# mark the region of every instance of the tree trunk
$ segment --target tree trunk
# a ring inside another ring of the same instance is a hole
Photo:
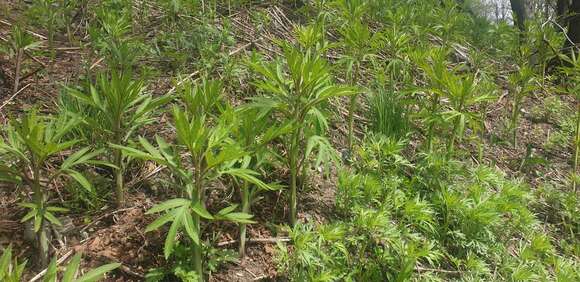
[[[564,27],[567,26],[567,22],[566,17],[569,8],[570,0],[559,0],[557,1],[556,10],[557,22],[560,26]],[[557,30],[561,30],[558,27]]]
[[[525,21],[527,18],[527,13],[525,5],[525,0],[510,0],[511,7],[513,12],[514,19],[513,19],[515,27],[516,25],[520,31],[524,32],[525,30]]]
[[[577,47],[580,43],[580,0],[573,0],[569,10],[570,15],[567,19],[568,23],[568,38],[573,42],[569,42],[567,39],[564,48],[571,48],[573,44]]]

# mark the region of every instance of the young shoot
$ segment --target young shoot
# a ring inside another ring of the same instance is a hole
[[[200,279],[204,280],[203,245],[202,221],[222,220],[240,223],[252,223],[252,215],[242,212],[236,212],[237,205],[231,205],[213,214],[206,209],[206,197],[211,183],[222,177],[227,176],[250,183],[264,189],[273,189],[257,178],[258,173],[248,168],[235,167],[235,163],[250,156],[245,150],[230,137],[237,122],[233,110],[222,102],[222,85],[216,81],[204,81],[195,87],[188,83],[183,87],[181,99],[185,107],[174,106],[173,111],[173,123],[177,137],[176,144],[170,144],[160,137],[156,137],[156,147],[143,138],[138,139],[143,150],[134,148],[114,145],[113,147],[122,150],[129,156],[152,161],[168,167],[175,176],[176,185],[181,191],[181,197],[168,200],[153,207],[146,214],[162,213],[159,217],[147,227],[146,231],[156,230],[166,224],[171,223],[165,240],[164,253],[166,259],[170,257],[177,242],[176,236],[178,231],[183,230],[193,245],[193,259],[194,269]]]
[[[26,52],[37,48],[41,45],[41,41],[37,41],[20,26],[15,24],[12,29],[7,43],[10,57],[14,59],[14,74],[13,87],[12,91],[14,95],[19,89],[21,77],[22,65],[25,58]]]
[[[512,101],[512,111],[510,119],[510,129],[512,136],[512,143],[514,147],[517,146],[517,132],[519,119],[521,112],[521,105],[525,97],[532,93],[536,87],[535,85],[536,81],[532,68],[528,66],[523,66],[516,72],[509,76],[509,86],[513,96]]]
[[[77,99],[91,109],[92,114],[84,117],[86,123],[93,133],[93,141],[108,140],[113,144],[125,146],[132,140],[135,133],[138,129],[154,121],[151,117],[155,110],[169,101],[172,96],[164,96],[157,98],[145,93],[145,85],[143,81],[132,79],[130,72],[119,73],[114,71],[109,75],[100,73],[95,84],[83,90],[68,88],[66,93]],[[117,148],[111,148],[112,153],[109,161],[115,166],[115,202],[118,207],[124,205],[125,197],[124,174],[128,161],[122,154],[121,150]]]
[[[254,97],[251,107],[258,108],[266,112],[273,112],[279,117],[282,124],[291,123],[295,126],[283,139],[288,167],[290,171],[290,202],[290,222],[293,226],[297,221],[297,192],[305,182],[309,159],[309,155],[315,147],[319,147],[319,157],[317,161],[333,159],[333,150],[327,140],[316,131],[317,125],[326,124],[326,118],[321,108],[326,101],[333,97],[354,95],[358,92],[353,88],[333,84],[327,62],[321,58],[319,54],[311,50],[303,52],[293,46],[287,44],[282,46],[284,51],[284,57],[276,63],[267,63],[255,58],[248,64],[257,72],[265,78],[255,83],[258,88],[264,92],[264,96]]]
[[[103,151],[92,151],[87,147],[81,149],[72,154],[54,169],[50,164],[52,158],[72,149],[81,140],[67,140],[66,135],[81,122],[81,118],[62,115],[57,118],[39,116],[35,111],[31,111],[22,118],[14,121],[5,130],[5,137],[0,139],[0,181],[26,185],[32,192],[32,202],[25,202],[20,205],[31,210],[22,218],[22,222],[32,220],[36,239],[39,265],[44,268],[48,263],[49,244],[47,234],[47,224],[62,225],[54,213],[67,211],[65,209],[48,203],[49,186],[54,184],[57,179],[64,176],[70,177],[76,181],[84,188],[92,192],[93,188],[89,181],[75,167],[84,164],[96,164],[101,163],[93,159]]]

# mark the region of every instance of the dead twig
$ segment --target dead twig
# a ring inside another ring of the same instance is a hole
[[[145,279],[145,276],[142,274],[132,270],[128,267],[124,265],[121,265],[119,268],[121,271],[126,273],[130,275],[138,278],[142,280]]]
[[[449,270],[441,269],[423,268],[425,267],[416,266],[415,269],[416,271],[421,272],[436,272],[449,274],[458,275],[462,273],[461,271]]]
[[[290,238],[284,237],[278,238],[274,237],[271,237],[273,238],[257,238],[249,239],[245,242],[250,243],[272,243],[283,242],[287,242],[291,241]],[[221,247],[237,243],[240,240],[228,240],[230,241],[225,241],[217,243],[217,247]]]
[[[27,84],[15,93],[9,98],[1,105],[0,106],[0,111],[3,108],[12,100],[20,93],[29,87],[32,84]]]
[[[47,37],[46,37],[42,35],[29,30],[27,30],[25,31],[43,40],[47,40]],[[4,24],[10,27],[11,27],[14,25],[6,21],[0,19],[0,23]]]

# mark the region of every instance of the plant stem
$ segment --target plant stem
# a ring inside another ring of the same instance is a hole
[[[245,213],[249,213],[250,211],[250,190],[249,192],[250,187],[246,181],[245,180],[243,185],[242,192],[242,212]],[[240,227],[240,236],[239,253],[240,257],[244,257],[245,255],[246,234],[247,232],[247,224],[241,222]]]
[[[194,269],[197,273],[200,281],[204,281],[203,270],[202,252],[203,252],[202,244],[201,227],[201,218],[198,214],[194,212],[193,217],[195,228],[199,237],[199,244],[194,243],[193,250],[193,257]],[[198,202],[205,207],[204,199],[202,165],[202,161],[198,158],[192,157],[194,161],[195,167],[194,175],[195,179],[195,195],[191,195],[195,198],[193,200]]]
[[[42,268],[46,267],[48,264],[48,239],[46,234],[44,218],[42,213],[40,213],[41,219],[40,229],[36,233],[36,240],[38,245],[37,247],[39,263],[39,267]],[[40,178],[40,166],[34,162],[33,167],[34,180],[33,185],[33,199],[36,205],[40,211],[44,211],[44,196],[41,189]]]
[[[115,164],[117,167],[115,170],[115,178],[116,184],[115,189],[116,201],[116,205],[117,207],[121,207],[123,206],[125,201],[124,196],[123,178],[122,159],[122,151],[117,149],[115,149]]]
[[[350,154],[352,152],[353,142],[353,138],[354,116],[354,112],[356,111],[357,105],[357,101],[356,99],[358,95],[353,95],[350,99],[349,111],[348,124],[348,149]],[[351,83],[354,85],[357,75],[359,69],[358,64],[356,64],[352,75]]]
[[[17,93],[17,92],[19,88],[20,75],[21,63],[22,59],[23,51],[20,47],[16,52],[16,56],[15,61],[16,59],[15,66],[14,80],[13,89],[13,94]]]
[[[434,120],[430,120],[432,121],[429,121],[429,126],[428,130],[427,143],[429,153],[433,152],[433,141],[434,127],[435,125]],[[438,106],[439,100],[439,96],[438,94],[434,94],[434,96],[432,100],[432,103],[430,113],[432,117],[436,114]]]
[[[349,121],[348,128],[348,148],[349,152],[352,152],[353,142],[353,137],[354,117],[354,113],[356,109],[356,96],[358,95],[354,95],[350,97],[349,113],[349,117],[348,123]]]
[[[511,126],[512,134],[512,142],[514,147],[518,146],[517,145],[517,123],[519,110],[519,106],[520,100],[517,96],[517,92],[513,103],[512,112]]]
[[[578,164],[580,152],[580,103],[578,103],[577,108],[577,115],[575,133],[576,133],[575,138],[575,150],[573,164],[573,173],[572,175],[573,179],[572,178],[573,186],[573,191],[576,192],[576,184],[577,186],[576,179],[576,175],[578,172]]]
[[[293,226],[297,223],[297,185],[298,169],[299,171],[298,164],[298,143],[299,129],[296,129],[292,136],[289,158],[291,178],[290,181],[290,190],[291,194],[290,199],[290,224]]]
[[[195,228],[200,237],[199,240],[199,244],[193,244],[193,251],[194,269],[197,273],[200,281],[204,281],[203,273],[202,252],[202,247],[201,243],[202,237],[201,239],[200,216],[196,213],[194,213],[193,218]]]

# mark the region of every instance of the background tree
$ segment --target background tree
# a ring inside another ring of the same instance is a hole
[[[524,0],[510,0],[511,7],[513,12],[514,20],[514,25],[516,25],[521,32],[525,32],[525,22],[528,16],[527,13]]]

